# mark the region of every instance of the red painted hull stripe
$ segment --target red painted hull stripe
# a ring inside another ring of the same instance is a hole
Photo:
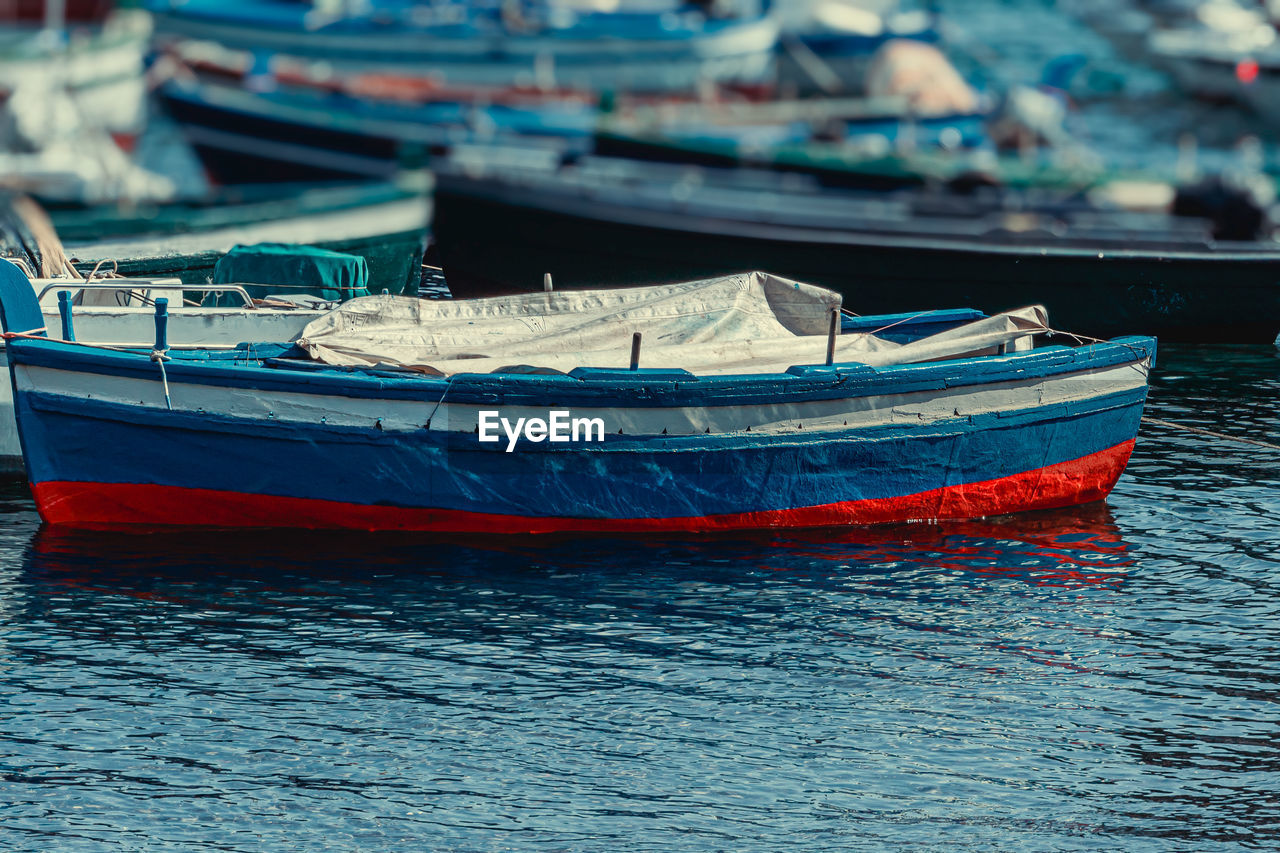
[[[44,482],[31,485],[41,516],[50,524],[84,527],[157,526],[334,529],[475,533],[627,532],[738,530],[762,528],[843,526],[922,520],[965,519],[1082,504],[1105,498],[1124,469],[1135,443],[1131,440],[1097,453],[1032,471],[988,481],[946,487],[901,497],[849,501],[809,507],[696,517],[630,518],[530,517],[441,509],[362,505],[322,500],[157,485],[72,482]]]

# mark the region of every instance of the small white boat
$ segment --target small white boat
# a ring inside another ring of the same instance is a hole
[[[58,340],[64,335],[58,306],[59,292],[68,292],[76,304],[74,339],[110,347],[136,347],[148,345],[154,338],[154,301],[167,298],[171,307],[169,325],[171,345],[178,350],[196,348],[207,350],[231,349],[244,340],[289,340],[297,336],[307,324],[324,314],[324,310],[281,304],[273,308],[255,305],[243,288],[225,285],[187,285],[176,279],[102,279],[90,282],[70,277],[31,279],[31,285],[39,302],[47,336]],[[14,475],[22,472],[22,451],[14,423],[12,387],[9,383],[0,383],[0,474]],[[183,292],[215,290],[242,295],[242,305],[234,307],[211,307],[183,305]],[[7,366],[8,349],[0,342],[0,367]]]
[[[1276,30],[1260,11],[1241,7],[1232,1],[1204,3],[1190,21],[1178,26],[1157,29],[1148,36],[1147,49],[1153,61],[1172,75],[1180,88],[1189,93],[1209,100],[1248,102],[1247,90],[1257,82],[1259,69],[1256,58],[1261,54],[1274,54],[1276,50]]]
[[[10,25],[0,29],[0,88],[11,93],[23,88],[65,90],[71,97],[82,120],[95,128],[122,134],[133,134],[140,131],[145,123],[146,93],[144,62],[152,30],[150,16],[139,10],[120,10],[111,14],[101,26],[64,28],[59,25]]]

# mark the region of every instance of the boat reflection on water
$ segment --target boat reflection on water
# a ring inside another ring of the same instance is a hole
[[[1111,707],[1138,711],[1151,683],[1130,686],[1123,674],[1140,667],[1131,626],[1146,582],[1107,506],[1097,505],[967,523],[706,537],[574,537],[457,539],[292,532],[176,532],[139,536],[43,528],[28,542],[20,569],[0,576],[0,658],[18,663],[13,681],[40,699],[18,708],[9,742],[30,766],[29,809],[104,796],[177,816],[216,803],[237,830],[262,823],[276,809],[304,812],[317,795],[347,803],[394,801],[387,823],[434,834],[460,814],[489,834],[528,824],[555,846],[573,847],[587,833],[633,832],[668,839],[694,821],[722,843],[725,820],[753,820],[762,808],[789,826],[846,815],[840,850],[871,822],[900,822],[901,804],[925,788],[957,790],[985,778],[976,808],[1015,808],[1030,815],[1068,806],[1098,823],[1098,774],[1126,781],[1132,752],[1153,750],[1151,733],[1134,730],[1125,744],[1096,743],[1097,733],[1120,729]],[[412,816],[424,790],[435,800],[421,818]],[[546,812],[547,804],[574,812],[568,823]],[[172,777],[172,797],[154,795]]]
[[[593,690],[623,677],[607,671],[613,666],[690,667],[688,679],[702,683],[708,647],[722,648],[725,662],[751,669],[785,651],[805,673],[833,670],[822,678],[890,679],[905,685],[980,671],[991,677],[1087,676],[1094,670],[1081,649],[1093,647],[1121,609],[1133,560],[1105,503],[1092,506],[965,523],[706,537],[562,537],[463,539],[285,532],[160,533],[143,536],[42,528],[28,547],[22,570],[13,579],[15,614],[9,619],[46,643],[89,641],[108,655],[181,668],[214,655],[227,672],[242,672],[242,657],[314,655],[347,672],[351,655],[379,658],[379,684],[405,667],[433,682],[460,667],[559,667],[554,688]],[[310,672],[290,672],[289,677],[309,684]],[[463,692],[454,699],[467,706],[475,699]],[[721,699],[731,702],[735,691],[726,686]]]
[[[806,557],[827,561],[854,561],[864,567],[917,567],[951,570],[957,573],[1016,579],[1034,584],[1055,586],[1104,585],[1119,583],[1134,562],[1106,503],[1098,502],[1078,507],[1008,516],[994,519],[937,524],[915,524],[811,534],[803,541],[792,536],[777,543],[788,546],[791,559]]]
[[[396,589],[405,593],[404,578],[435,578],[434,586],[473,582],[508,583],[518,592],[553,593],[566,581],[571,591],[583,577],[613,584],[626,577],[642,577],[649,592],[660,592],[662,583],[706,582],[760,587],[788,575],[807,583],[825,580],[838,584],[850,577],[886,578],[901,572],[953,573],[972,580],[1005,578],[1041,586],[1104,587],[1121,583],[1133,560],[1105,502],[977,521],[702,536],[577,536],[497,537],[335,533],[307,531],[157,531],[147,535],[41,527],[30,544],[24,564],[27,580],[42,584],[141,595],[175,583],[215,587],[221,583],[283,589],[308,580],[369,585],[394,576]]]

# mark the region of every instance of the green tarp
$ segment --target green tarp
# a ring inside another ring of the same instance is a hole
[[[214,284],[242,284],[251,297],[260,299],[282,294],[307,294],[319,299],[343,301],[356,297],[369,295],[368,287],[369,275],[365,258],[358,256],[307,246],[270,243],[249,246],[237,245],[217,262],[214,273]],[[229,304],[224,297],[219,304]]]

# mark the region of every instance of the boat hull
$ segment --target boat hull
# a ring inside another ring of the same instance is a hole
[[[978,517],[1091,502],[1106,497],[1125,466],[1140,422],[1153,341],[1133,340],[1075,350],[1061,347],[998,358],[985,369],[966,361],[877,370],[860,365],[808,368],[777,376],[624,380],[620,383],[581,377],[466,375],[434,380],[281,371],[258,367],[168,364],[166,399],[158,368],[144,357],[96,352],[55,342],[19,340],[10,342],[19,424],[28,473],[42,518],[52,524],[92,527],[143,526],[285,527],[483,533],[711,531],[766,527],[804,527]],[[599,442],[482,443],[476,433],[482,410],[513,420],[546,409],[551,401],[578,416],[603,420]]]
[[[362,256],[370,271],[370,289],[415,292],[432,211],[430,198],[426,194],[386,184],[366,187],[283,188],[266,199],[204,207],[176,205],[149,212],[149,216],[130,217],[111,210],[54,211],[54,222],[82,272],[88,272],[100,262],[126,276],[139,278],[176,277],[186,283],[201,284],[211,280],[218,260],[235,246],[267,242],[296,243]]]
[[[320,241],[309,244],[318,248],[364,257],[369,270],[369,289],[378,293],[384,289],[394,292],[414,293],[421,274],[421,262],[427,243],[426,232],[420,228],[396,233],[363,237]],[[115,260],[115,265],[106,264],[123,276],[139,278],[178,277],[183,283],[202,284],[212,280],[217,263],[226,251],[194,251],[188,254],[160,254]],[[76,263],[82,273],[89,273],[97,264],[97,260]]]
[[[183,127],[183,135],[197,152],[208,174],[220,184],[233,185],[278,182],[391,179],[407,167],[417,167],[462,142],[520,136],[530,143],[558,148],[585,144],[591,130],[591,118],[584,111],[547,106],[545,110],[500,110],[447,104],[417,106],[388,103],[355,104],[346,99],[326,99],[282,93],[260,94],[225,85],[202,84],[194,87],[172,83],[159,90],[168,114]]]
[[[1280,331],[1280,252],[1105,251],[1047,243],[1019,245],[791,226],[781,222],[736,220],[687,215],[678,209],[648,210],[586,199],[557,197],[553,186],[477,186],[442,173],[438,178],[434,235],[452,292],[462,298],[541,289],[544,273],[551,272],[556,288],[627,286],[675,281],[757,268],[841,291],[847,307],[862,314],[926,311],[941,305],[974,307],[990,314],[1033,302],[1045,305],[1055,325],[1101,338],[1130,334],[1149,334],[1176,341],[1271,343]]]
[[[1083,458],[988,481],[955,485],[897,497],[855,500],[790,509],[664,518],[598,518],[533,516],[428,508],[375,506],[349,502],[143,484],[64,482],[32,483],[32,489],[44,520],[50,524],[111,528],[134,524],[146,527],[265,527],[447,533],[612,533],[729,531],[765,528],[808,528],[876,524],[923,520],[972,519],[1040,509],[1052,509],[1103,500],[1109,494],[1126,465],[1135,442],[1129,441]]]
[[[322,313],[316,310],[255,309],[251,311],[231,308],[195,308],[175,306],[171,313],[168,328],[169,340],[174,347],[231,347],[244,340],[293,340],[304,326]],[[144,346],[146,341],[154,337],[154,319],[151,310],[142,306],[126,307],[94,307],[78,307],[74,320],[76,333],[80,340],[112,345]],[[16,424],[12,386],[7,382],[0,382],[0,476],[17,477],[24,473],[24,462]],[[59,322],[56,311],[45,311],[46,329],[57,330]],[[0,344],[0,372],[8,372],[8,354],[6,345]]]
[[[472,34],[465,37],[437,36],[426,30],[343,31],[340,27],[312,30],[300,24],[276,27],[214,15],[189,15],[181,12],[156,14],[156,27],[161,36],[215,41],[232,48],[274,52],[310,59],[321,59],[343,72],[379,72],[442,77],[450,83],[503,86],[532,84],[541,81],[565,87],[599,90],[652,92],[691,91],[704,81],[760,83],[771,74],[779,27],[771,18],[717,24],[703,33],[686,33],[664,38],[628,38],[624,33],[545,37]]]
[[[185,138],[194,147],[210,177],[224,185],[303,181],[391,179],[399,171],[406,148],[416,140],[393,128],[379,129],[367,124],[360,127],[334,128],[324,112],[305,112],[301,118],[270,108],[270,104],[255,98],[251,93],[232,93],[242,102],[263,107],[257,111],[218,102],[172,84],[159,91],[168,114],[182,126]],[[423,153],[429,153],[433,145],[422,145]]]

